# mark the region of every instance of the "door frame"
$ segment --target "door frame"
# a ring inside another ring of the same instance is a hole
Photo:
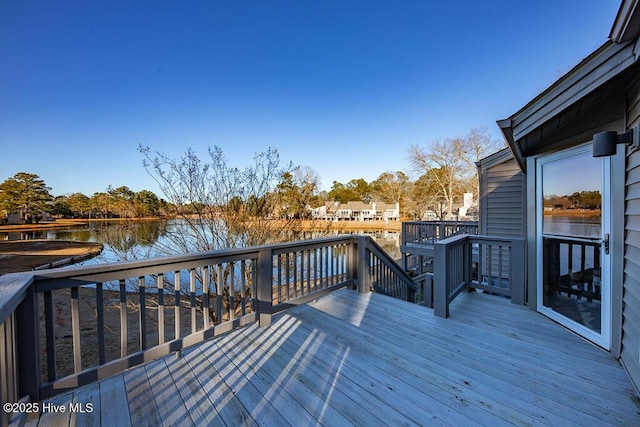
[[[543,281],[544,277],[543,266],[543,231],[542,166],[547,163],[581,154],[592,152],[592,143],[590,142],[582,145],[561,151],[536,157],[535,194],[536,250],[536,277],[537,311],[601,347],[607,350],[611,350],[612,334],[612,274],[611,251],[607,256],[602,249],[601,270],[601,305],[602,309],[601,334],[543,305]],[[602,197],[601,220],[601,239],[606,232],[610,237],[610,248],[615,237],[611,229],[611,185],[612,181],[611,172],[611,157],[602,157]]]

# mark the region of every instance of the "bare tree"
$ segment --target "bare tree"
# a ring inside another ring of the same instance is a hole
[[[192,149],[188,149],[179,159],[160,153],[152,153],[148,147],[139,147],[140,151],[144,156],[143,166],[157,182],[165,198],[174,208],[174,215],[180,220],[177,226],[166,234],[170,245],[161,249],[167,253],[185,253],[257,245],[285,239],[287,235],[287,223],[272,221],[272,215],[276,201],[274,195],[275,188],[282,176],[292,169],[291,165],[281,169],[277,150],[270,148],[264,152],[255,154],[252,164],[242,169],[230,166],[220,147],[209,148],[207,161],[201,160]]]
[[[438,190],[448,207],[447,212],[450,217],[453,213],[453,207],[460,181],[464,180],[469,174],[468,164],[465,158],[468,152],[468,146],[465,140],[461,138],[437,140],[430,145],[428,149],[416,146],[410,147],[410,160],[415,170],[430,175],[437,185]],[[439,171],[434,174],[434,170]]]
[[[498,148],[499,144],[491,140],[486,128],[473,128],[466,137],[441,139],[435,140],[427,147],[411,146],[409,152],[409,160],[415,172],[421,175],[427,175],[436,183],[440,197],[445,200],[447,207],[447,213],[450,218],[453,214],[453,206],[456,199],[460,197],[463,192],[473,191],[477,200],[479,185],[475,162]]]

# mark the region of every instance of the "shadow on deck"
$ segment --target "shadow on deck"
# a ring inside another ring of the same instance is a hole
[[[508,299],[475,293],[463,293],[451,304],[449,320],[435,317],[430,309],[374,293],[363,294],[345,288],[274,316],[272,325],[262,330],[255,324],[182,351],[182,357],[168,356],[39,404],[65,405],[67,412],[48,412],[26,421],[43,425],[297,425],[479,425],[639,425],[640,407],[627,375],[612,356],[525,307],[511,304]],[[68,412],[71,402],[92,407],[92,413]]]

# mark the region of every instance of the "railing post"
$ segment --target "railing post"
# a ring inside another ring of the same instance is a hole
[[[35,290],[35,281],[29,286],[24,299],[16,309],[16,330],[20,331],[16,337],[18,365],[18,387],[19,396],[29,396],[32,402],[36,402],[40,400],[40,394],[39,392],[41,380],[40,351],[39,314],[37,296]]]
[[[509,274],[510,276],[511,298],[512,303],[524,305],[526,292],[525,285],[525,267],[524,239],[513,239],[511,242],[510,255],[510,270]]]
[[[447,244],[436,241],[434,244],[434,263],[433,261],[434,279],[433,283],[434,287],[433,291],[434,299],[433,303],[434,309],[434,314],[437,316],[446,318],[449,314],[447,283],[448,249]]]
[[[357,245],[358,265],[357,269],[358,273],[358,287],[359,293],[367,293],[370,291],[369,262],[366,249],[367,236],[359,236]]]
[[[357,239],[352,239],[349,246],[348,263],[348,276],[351,283],[351,289],[355,289],[357,285],[358,271],[359,261],[359,257]]]
[[[471,285],[472,279],[471,274],[472,254],[472,250],[473,244],[470,239],[466,239],[464,244],[463,253],[463,277],[467,287]]]
[[[258,257],[257,270],[257,302],[260,327],[268,327],[271,323],[273,303],[273,299],[272,290],[273,286],[272,281],[272,251],[268,248],[264,248],[260,250]]]

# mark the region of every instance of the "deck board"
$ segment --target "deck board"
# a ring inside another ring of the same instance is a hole
[[[501,298],[473,293],[461,295],[452,303],[448,320],[433,316],[433,310],[376,294],[362,294],[344,289],[276,315],[270,328],[261,329],[255,324],[183,351],[182,357],[171,356],[134,368],[118,376],[55,398],[56,402],[98,400],[94,414],[75,414],[61,422],[82,425],[146,424],[197,425],[456,425],[640,425],[640,405],[627,375],[612,356],[537,313]],[[51,425],[43,415],[39,425]]]

